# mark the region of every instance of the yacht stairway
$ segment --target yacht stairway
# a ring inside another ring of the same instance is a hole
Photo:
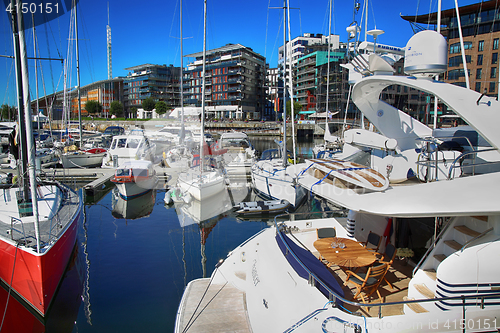
[[[437,240],[414,270],[414,276],[408,287],[408,295],[404,300],[432,299],[438,297],[446,297],[467,294],[467,292],[474,293],[481,288],[481,284],[469,284],[465,281],[459,284],[447,282],[447,275],[449,278],[450,273],[446,271],[455,261],[457,265],[464,265],[463,260],[457,261],[462,255],[468,255],[473,259],[480,254],[476,253],[482,248],[473,246],[482,243],[481,238],[488,236],[493,229],[488,222],[487,217],[478,216],[480,217],[457,217],[452,220],[445,226]],[[405,313],[412,312],[419,313],[431,311],[435,311],[437,307],[443,310],[449,310],[455,305],[463,305],[455,301],[451,302],[442,301],[440,302],[426,302],[405,304],[404,309]],[[472,260],[467,264],[476,266],[480,263]],[[476,303],[467,302],[471,305]],[[465,275],[462,279],[466,279]]]

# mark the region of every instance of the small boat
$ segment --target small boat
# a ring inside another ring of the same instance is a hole
[[[157,177],[151,161],[136,160],[138,161],[130,161],[124,162],[115,172],[115,176],[110,180],[117,185],[116,186],[122,198],[126,200],[135,198],[155,188],[158,182],[158,178]]]
[[[101,167],[103,159],[106,154],[107,150],[102,148],[94,148],[86,150],[79,150],[75,145],[69,147],[65,147],[64,151],[60,155],[60,161],[64,169],[65,168],[84,168]]]
[[[232,208],[236,210],[236,214],[264,214],[279,213],[284,211],[291,206],[290,202],[284,199],[280,200],[263,201],[245,202],[241,202]]]
[[[127,135],[118,135],[114,136],[109,150],[103,160],[102,165],[103,168],[116,167],[121,166],[125,161],[136,160],[144,160],[155,161],[156,145],[149,142],[148,138],[140,133],[131,133]]]

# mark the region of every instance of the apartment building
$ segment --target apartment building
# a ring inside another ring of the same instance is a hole
[[[130,111],[134,107],[140,109],[145,98],[151,98],[156,101],[163,101],[172,108],[180,106],[180,77],[181,69],[172,65],[143,64],[125,69],[131,71],[124,80],[124,87],[123,91],[124,107],[125,112],[131,115],[136,114]]]
[[[259,119],[263,116],[266,104],[266,67],[265,58],[251,49],[240,44],[228,44],[222,47],[206,51],[205,78],[205,95],[206,117],[211,118],[252,119]],[[184,105],[196,106],[200,107],[202,102],[203,52],[186,55],[185,57],[194,59],[184,71]]]

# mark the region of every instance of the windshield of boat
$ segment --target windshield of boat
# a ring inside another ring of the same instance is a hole
[[[121,168],[116,170],[116,176],[118,177],[129,176],[130,174],[130,169],[128,168]]]
[[[138,147],[140,143],[140,139],[132,139],[132,138],[128,140],[127,144],[127,148],[131,148],[134,149]]]
[[[223,138],[221,142],[221,148],[230,147],[240,147],[247,148],[250,146],[250,142],[249,144],[248,140],[240,138]]]

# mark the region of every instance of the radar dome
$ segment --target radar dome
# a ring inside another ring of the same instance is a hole
[[[425,30],[414,35],[408,42],[406,46],[404,71],[408,74],[429,74],[434,75],[445,72],[447,69],[447,44],[445,38],[440,34],[435,31]]]

